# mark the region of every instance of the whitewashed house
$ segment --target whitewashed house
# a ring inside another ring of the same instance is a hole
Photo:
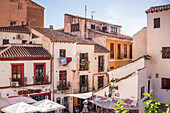
[[[147,15],[147,28],[144,28],[134,35],[134,59],[135,59],[139,56],[144,55],[142,54],[147,54],[151,56],[151,58],[147,63],[147,68],[148,72],[147,75],[149,79],[150,77],[150,83],[148,79],[148,85],[152,90],[153,88],[153,93],[154,99],[161,102],[162,103],[167,104],[165,103],[170,104],[170,91],[169,93],[170,85],[170,73],[169,69],[170,65],[170,48],[169,50],[170,44],[170,17],[170,5],[162,5],[164,6],[160,6],[152,7],[146,11]]]
[[[13,43],[21,44],[30,43],[29,40],[30,42],[30,32],[29,28],[22,26],[10,26],[6,27],[0,27],[0,45],[6,44]]]
[[[51,80],[53,81],[52,94],[53,100],[64,105],[72,113],[74,109],[79,103],[82,110],[83,104],[81,104],[82,100],[77,98],[69,97],[68,94],[76,94],[88,92],[95,90],[97,90],[108,85],[109,77],[107,74],[108,66],[108,61],[109,51],[103,47],[94,43],[94,42],[66,33],[54,30],[55,29],[45,28],[37,28],[33,27],[31,30],[32,36],[35,36],[31,38],[32,44],[42,44],[44,48],[45,48],[51,53],[52,57],[52,67],[53,73],[51,75],[55,77]]]
[[[0,94],[1,98],[10,98],[18,96],[26,96],[31,97],[36,100],[41,100],[46,98],[51,99],[51,95],[50,88],[51,90],[50,83],[51,83],[50,78],[50,62],[51,56],[47,50],[45,49],[40,45],[32,45],[24,44],[26,45],[20,44],[5,44],[7,45],[0,46],[0,81],[1,79],[0,86]]]
[[[118,96],[120,98],[127,98],[138,101],[137,102],[136,107],[137,107],[140,113],[141,113],[145,112],[141,109],[145,106],[142,103],[144,97],[141,93],[149,93],[153,88],[153,95],[155,100],[159,101],[164,104],[170,104],[169,95],[170,82],[169,69],[170,65],[169,64],[170,52],[169,46],[170,48],[170,40],[169,38],[170,34],[169,30],[170,24],[170,5],[162,5],[164,6],[160,6],[152,7],[146,11],[147,15],[147,27],[144,28],[135,34],[133,38],[133,59],[132,63],[130,63],[124,66],[114,69],[109,72],[110,80],[113,78],[116,79],[115,83],[114,85],[118,87],[118,90],[111,93],[115,96],[114,97]],[[140,57],[144,55],[144,58]]]

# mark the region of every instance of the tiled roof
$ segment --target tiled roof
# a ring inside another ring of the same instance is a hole
[[[166,5],[158,6],[151,7],[147,10],[144,12],[148,13],[151,13],[161,11],[170,9],[170,4]]]
[[[87,18],[86,19],[88,21],[93,22],[98,24],[109,25],[113,26],[122,27],[122,26],[108,23],[108,22],[101,21]],[[72,17],[74,17],[84,19],[85,19],[84,17],[74,15],[68,14],[64,14]]]
[[[0,47],[0,50],[3,50],[1,51],[0,52],[0,58],[50,58],[51,56],[49,52],[41,46],[25,45],[7,45],[4,47]]]
[[[5,27],[0,27],[0,32],[8,32],[21,33],[25,33],[29,34],[30,32],[28,27],[20,26],[9,26]]]
[[[101,31],[97,30],[89,29],[88,28],[89,32],[94,32],[99,34],[104,35],[111,37],[120,39],[124,39],[132,41],[134,39],[132,37],[121,34],[115,34]]]
[[[68,42],[73,43],[77,42],[79,44],[87,44],[94,45],[95,43],[91,41],[83,39],[83,38],[78,37],[74,35],[72,35],[68,33],[58,31],[53,29],[47,28],[32,27],[33,29],[39,32],[47,37],[52,41],[57,42]]]
[[[94,52],[99,53],[106,53],[111,52],[105,48],[106,47],[100,46],[102,45],[95,44],[95,47]]]

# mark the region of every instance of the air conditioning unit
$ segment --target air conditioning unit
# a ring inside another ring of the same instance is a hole
[[[11,82],[11,87],[19,87],[19,83],[17,82]]]
[[[16,39],[21,40],[23,38],[19,33],[16,37]]]

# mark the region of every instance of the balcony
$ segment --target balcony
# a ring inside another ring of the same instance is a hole
[[[37,77],[33,76],[34,83],[35,85],[39,85],[50,84],[49,77],[47,75],[44,79],[44,76],[39,76]]]
[[[61,83],[63,82],[58,82],[57,85],[57,89],[60,91],[65,90],[69,90],[71,85],[70,86],[70,82],[66,82],[66,84]]]

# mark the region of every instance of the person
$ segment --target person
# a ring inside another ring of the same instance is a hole
[[[76,113],[79,113],[79,108],[77,108]]]
[[[97,113],[101,113],[101,111],[99,107],[97,110]]]

